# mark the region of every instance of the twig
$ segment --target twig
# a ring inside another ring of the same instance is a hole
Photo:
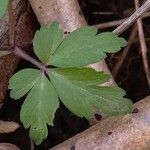
[[[114,68],[113,67],[112,73],[114,78],[115,78],[119,71],[127,55],[130,48],[133,43],[132,42],[135,38],[137,29],[136,26],[134,26],[129,38],[128,43],[128,45],[126,46],[121,54],[121,56],[120,56],[118,61]]]
[[[128,19],[126,18],[124,19],[122,19],[108,22],[98,24],[94,25],[96,27],[102,29],[108,28],[120,25],[122,23]]]
[[[116,13],[112,12],[94,12],[91,14],[98,15],[114,15]]]
[[[140,43],[141,47],[142,57],[144,68],[148,83],[149,87],[150,90],[150,72],[148,64],[147,52],[147,48],[145,40],[143,28],[142,23],[142,21],[140,17],[137,21],[138,29]],[[136,10],[139,8],[139,0],[135,0],[135,4]]]
[[[14,51],[13,52],[14,54],[20,57],[25,60],[29,61],[30,62],[34,65],[38,67],[38,68],[44,72],[48,73],[48,71],[46,67],[42,64],[40,63],[29,55],[24,52],[23,51],[23,50],[18,47],[15,47]]]
[[[148,0],[138,9],[125,21],[118,27],[113,31],[115,33],[119,35],[131,25],[133,24],[135,20],[136,20],[146,12],[150,9],[150,0]]]
[[[128,44],[125,48],[121,54],[120,58],[117,63],[113,69],[111,73],[112,73],[114,78],[116,77],[125,59],[131,46],[133,41],[135,38],[136,33],[137,29],[136,26],[134,26],[129,38],[128,43]]]
[[[102,29],[108,28],[116,26],[118,26],[123,23],[123,22],[127,20],[127,18],[123,19],[107,22],[94,25],[96,27]],[[143,14],[142,19],[149,17],[150,17],[150,12],[146,12],[148,13]]]

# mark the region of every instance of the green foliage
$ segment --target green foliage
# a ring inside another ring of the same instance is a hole
[[[105,83],[110,78],[109,75],[108,75],[103,72],[97,72],[91,68],[62,68],[64,69],[60,68],[54,68],[56,69],[52,69],[49,74],[51,75],[51,73],[58,74],[64,76],[69,80],[70,80],[80,83],[85,83],[87,85],[95,85]]]
[[[28,94],[22,106],[20,118],[25,128],[30,128],[30,135],[37,145],[39,144],[47,137],[48,133],[47,125],[52,126],[55,113],[59,105],[59,98],[69,110],[79,117],[84,117],[88,119],[92,118],[95,113],[103,113],[107,115],[125,114],[131,112],[132,106],[132,102],[128,99],[124,98],[125,92],[118,87],[107,87],[102,84],[109,80],[109,76],[103,72],[96,72],[95,70],[88,68],[84,68],[83,66],[104,59],[106,55],[105,52],[117,52],[121,47],[125,46],[125,40],[118,37],[113,33],[106,32],[106,33],[97,34],[97,29],[93,27],[83,27],[73,32],[62,41],[63,33],[58,24],[54,23],[49,27],[42,27],[41,30],[36,33],[34,41],[34,50],[39,59],[46,66],[50,64],[61,68],[47,68],[47,72],[45,74],[42,70],[30,69],[25,69],[15,74],[10,80],[9,85],[9,89],[11,89],[10,96],[15,99],[19,99],[28,93]],[[83,68],[78,68],[82,66]]]
[[[63,29],[62,31],[59,27],[59,24],[55,22],[50,25],[51,26],[45,27],[41,27],[40,31],[37,31],[33,42],[34,47],[34,51],[35,53],[42,62],[46,64],[49,60],[50,56],[54,53],[56,49],[59,45],[62,40],[63,36]]]
[[[38,70],[32,69],[25,69],[21,71],[20,71],[14,75],[11,79],[9,83],[9,89],[12,89],[10,96],[15,99],[18,99],[23,96],[28,92],[29,92],[22,107],[20,117],[26,129],[30,127],[30,134],[31,136],[34,140],[36,144],[40,144],[44,138],[46,138],[48,133],[47,124],[52,126],[53,124],[54,115],[59,105],[59,102],[57,94],[54,88],[51,83],[46,77],[45,75]]]
[[[8,0],[1,0],[0,3],[0,18],[3,16],[6,11],[8,3]]]
[[[96,28],[92,27],[83,27],[73,32],[65,39],[63,41],[59,46],[55,53],[52,55],[48,64],[51,65],[64,68],[65,67],[82,67],[86,65],[94,63],[100,60],[103,60],[106,56],[105,52],[110,52],[108,53],[117,52],[122,47],[126,45],[125,39],[117,37],[114,33],[110,32],[103,33],[99,34],[96,35],[97,31]]]
[[[14,99],[18,99],[24,96],[34,85],[40,76],[40,70],[30,69],[27,69],[20,71],[15,74],[11,79],[9,82],[9,87],[7,88],[12,89],[10,93],[10,96]]]
[[[106,82],[106,79],[108,79],[107,75],[103,73],[98,73],[95,71],[91,69],[84,68],[82,72],[82,69],[75,68],[69,69],[71,68],[67,69],[54,69],[50,71],[49,75],[52,82],[57,91],[58,94],[61,100],[68,109],[75,114],[80,117],[84,117],[88,119],[92,118],[94,113],[98,112],[102,112],[108,115],[124,114],[130,111],[132,105],[131,101],[123,98],[124,94],[125,94],[124,91],[117,87],[108,87],[98,86],[98,84]]]
[[[22,104],[21,114],[20,116],[25,128],[29,128],[30,126],[30,134],[31,136],[34,140],[36,144],[39,144],[47,137],[48,133],[47,124],[53,126],[53,123],[54,115],[59,105],[59,100],[56,92],[54,88],[50,82],[45,76],[44,74],[41,74],[39,78],[36,81],[34,86],[31,90],[26,99],[23,105]]]

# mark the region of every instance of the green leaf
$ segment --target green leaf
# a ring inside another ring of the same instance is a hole
[[[20,119],[21,117],[21,122],[23,122],[25,128],[29,128],[30,126],[30,135],[31,137],[37,145],[39,144],[47,137],[48,133],[47,124],[52,126],[53,124],[54,115],[56,111],[59,106],[59,100],[56,92],[50,81],[48,80],[44,74],[41,74],[40,78],[38,78],[38,79],[29,93],[22,106],[21,110]]]
[[[34,85],[39,78],[40,76],[40,70],[32,69],[26,69],[22,70],[13,75],[9,81],[9,87],[7,88],[12,89],[10,93],[11,98],[15,99],[19,99],[27,93]]]
[[[108,75],[103,72],[96,72],[94,69],[90,68],[62,68],[64,69],[60,68],[54,68],[56,69],[51,69],[56,73],[66,77],[68,79],[72,81],[73,82],[78,82],[78,84],[86,83],[84,84],[89,85],[96,85],[105,83],[110,77],[108,76],[110,75]]]
[[[3,17],[3,16],[6,11],[8,3],[8,0],[1,0],[0,3],[0,18]]]
[[[63,31],[59,28],[59,24],[55,22],[53,23],[48,27],[41,27],[40,31],[37,31],[35,35],[33,43],[34,47],[34,51],[37,56],[43,63],[47,63],[50,57],[55,51],[57,47],[58,47],[62,40],[63,36]]]
[[[126,45],[126,41],[122,38],[116,37],[118,36],[111,32],[107,32],[96,35],[97,31],[96,28],[92,27],[83,27],[79,29],[78,29],[70,34],[67,38],[63,40],[63,41],[59,46],[56,52],[51,56],[49,60],[50,60],[48,64],[51,65],[64,68],[69,67],[80,67],[97,62],[100,60],[103,60],[106,56],[105,52],[113,53],[118,51],[123,47]]]
[[[122,90],[118,87],[108,87],[98,86],[94,84],[98,81],[103,84],[104,79],[103,77],[101,82],[100,79],[96,80],[97,73],[94,78],[90,76],[92,69],[91,72],[87,68],[87,71],[84,70],[84,74],[80,74],[77,78],[75,71],[70,72],[70,68],[69,67],[67,72],[67,69],[66,69],[59,71],[59,69],[54,69],[49,72],[49,75],[52,82],[57,91],[58,94],[61,100],[68,109],[75,114],[80,117],[84,117],[88,119],[89,119],[97,112],[102,112],[108,115],[124,114],[130,112],[132,107],[132,103],[130,100],[123,98],[124,93],[125,94],[123,90]],[[92,80],[94,79],[95,80],[92,86]],[[99,75],[103,74],[104,75],[103,73],[99,73]],[[105,79],[108,78],[107,75]]]
[[[89,93],[93,94],[95,97],[95,99],[93,99],[93,103],[95,103],[97,107],[97,110],[98,108],[100,112],[101,111],[105,114],[111,116],[109,115],[125,114],[130,113],[132,111],[132,107],[133,103],[128,99],[122,97],[125,95],[125,91],[118,87],[108,87],[92,86],[87,89]]]

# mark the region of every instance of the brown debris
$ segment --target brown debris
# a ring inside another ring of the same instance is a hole
[[[16,43],[15,44],[20,46],[24,48],[26,51],[28,48],[29,44],[31,44],[34,35],[35,29],[35,24],[36,20],[34,16],[33,17],[33,12],[29,8],[29,4],[27,1],[21,0],[16,0],[11,2],[13,2],[13,13],[14,11],[13,17],[15,25],[15,39]],[[0,59],[0,69],[1,67],[0,74],[0,103],[2,103],[2,101],[4,98],[7,90],[9,78],[11,77],[18,64],[20,60],[21,59],[17,57],[12,54],[10,54]],[[9,25],[8,20],[8,16],[6,16],[1,20],[0,25],[0,47],[4,46],[8,46],[9,33],[8,28]]]
[[[19,128],[19,124],[15,122],[11,121],[1,121],[0,119],[0,133],[11,133],[15,131],[15,130]]]
[[[8,143],[0,143],[0,150],[19,150],[21,149],[16,146],[12,144]]]

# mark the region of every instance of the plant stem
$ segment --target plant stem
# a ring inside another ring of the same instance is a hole
[[[24,52],[23,53],[23,49],[22,51],[19,47],[15,47],[13,53],[18,56],[28,61],[33,64],[37,67],[44,72],[46,72],[48,75],[48,70],[44,65],[40,63],[36,60]]]

